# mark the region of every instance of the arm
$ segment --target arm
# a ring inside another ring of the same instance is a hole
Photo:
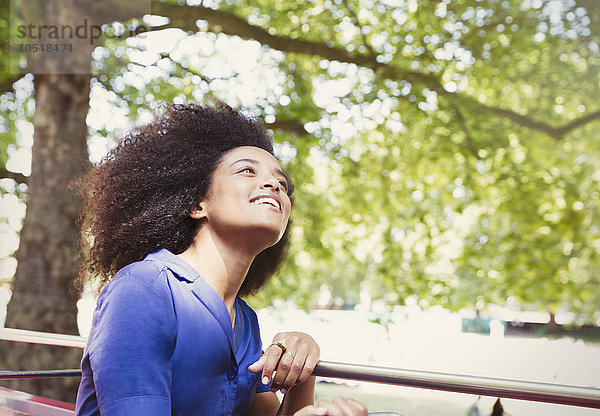
[[[271,392],[257,393],[254,398],[251,407],[246,416],[260,416],[291,415],[304,407],[308,404],[314,404],[315,378],[311,377],[308,381],[292,388],[289,392],[285,394],[283,402],[281,404],[275,393]]]
[[[170,294],[164,280],[131,275],[122,277],[111,283],[101,298],[94,319],[94,327],[87,351],[93,376],[93,381],[98,404],[102,415],[145,415],[149,416],[171,415],[171,357],[175,339],[176,325]],[[156,277],[159,273],[155,270],[142,270],[142,273],[152,272]]]
[[[279,410],[278,415],[291,415],[308,405],[314,404],[315,392],[315,377],[311,376],[308,380],[301,384],[296,385],[285,394],[284,399]]]
[[[271,392],[265,392],[261,393],[257,393],[254,397],[252,404],[249,410],[246,414],[246,416],[275,416],[280,406],[280,402],[275,393]]]
[[[368,416],[368,409],[361,403],[349,398],[336,397],[333,401],[321,400],[318,402],[316,406],[308,406],[295,413],[294,416],[324,416],[328,415],[339,416]]]
[[[295,413],[289,413],[280,409],[281,416],[349,416],[368,416],[368,409],[361,403],[349,398],[336,397],[333,401],[321,400],[315,405],[304,406]],[[275,410],[280,403],[274,394],[266,392],[257,394],[250,410],[245,416],[259,416],[274,415]]]

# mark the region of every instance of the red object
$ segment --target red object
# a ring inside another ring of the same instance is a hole
[[[24,416],[71,416],[74,414],[75,406],[74,404],[51,399],[23,392],[0,387],[0,416],[11,416],[15,415]]]

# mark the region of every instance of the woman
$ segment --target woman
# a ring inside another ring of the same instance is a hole
[[[88,343],[82,363],[82,379],[77,398],[77,415],[257,415],[367,414],[363,406],[349,399],[318,403],[321,408],[313,406],[315,381],[311,374],[320,356],[317,344],[306,334],[291,332],[277,334],[263,355],[256,313],[240,298],[256,291],[276,272],[285,257],[293,184],[273,155],[272,142],[260,124],[224,104],[214,105],[170,105],[164,114],[146,126],[135,129],[96,167],[78,183],[84,200],[82,239],[86,262],[81,275],[97,277],[104,285],[115,275],[99,296]],[[275,393],[278,389],[285,395],[281,405]]]

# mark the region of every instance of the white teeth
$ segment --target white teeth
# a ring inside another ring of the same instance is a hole
[[[279,204],[274,199],[270,198],[259,198],[251,203],[255,204],[259,204],[266,203],[271,205],[277,208],[278,209],[280,209]]]

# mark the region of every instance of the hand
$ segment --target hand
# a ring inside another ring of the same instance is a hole
[[[294,385],[303,383],[309,379],[320,357],[320,349],[316,342],[307,334],[300,332],[285,332],[276,334],[272,342],[283,342],[285,345],[285,351],[278,345],[272,343],[258,361],[249,366],[249,370],[254,373],[262,372],[262,378],[263,384],[268,384],[274,372],[276,372],[272,382],[271,389],[273,391],[281,390],[284,394]]]
[[[306,406],[294,414],[294,416],[368,416],[368,409],[361,403],[352,399],[338,397],[332,401],[320,400],[316,406]]]

